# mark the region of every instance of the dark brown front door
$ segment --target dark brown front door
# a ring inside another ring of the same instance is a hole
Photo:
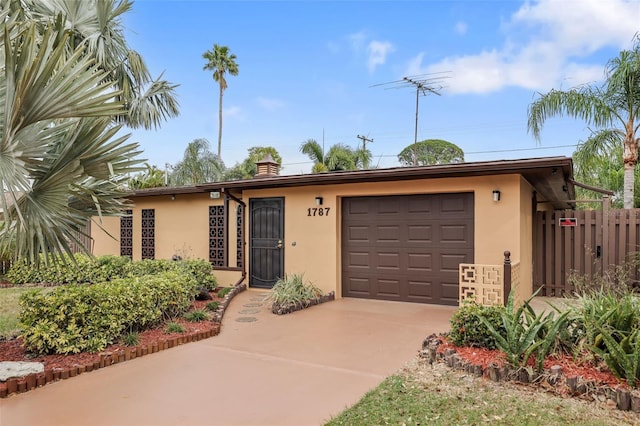
[[[458,264],[463,263],[473,263],[474,231],[474,198],[473,193],[454,193],[450,194],[437,194],[344,198],[342,205],[342,278],[343,296],[439,304],[458,305]]]
[[[250,248],[249,283],[250,287],[263,288],[272,288],[276,281],[283,276],[284,266],[284,198],[260,198],[258,199],[250,199]]]

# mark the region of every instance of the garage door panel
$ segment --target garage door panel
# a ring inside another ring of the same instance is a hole
[[[377,279],[377,295],[387,298],[399,298],[401,287],[401,282],[397,279]]]
[[[378,269],[392,270],[396,272],[400,272],[401,262],[400,255],[396,252],[387,252],[389,253],[381,252],[376,253],[376,263],[375,267]]]
[[[349,252],[348,266],[351,268],[367,268],[367,269],[371,267],[370,257],[369,252]]]
[[[350,290],[354,297],[363,297],[370,296],[370,289],[371,287],[369,279],[365,278],[351,278],[348,283]]]
[[[469,236],[469,224],[459,224],[455,225],[443,225],[439,227],[439,241],[442,246],[447,245],[453,243],[461,243],[466,244],[468,240]]]
[[[343,296],[457,305],[458,295],[458,264],[473,262],[473,193],[457,194],[440,194],[376,197],[343,198],[342,223],[343,234],[342,261]]]
[[[407,227],[408,234],[407,241],[414,243],[424,243],[422,244],[432,243],[433,237],[432,238],[433,232],[432,226],[428,225],[421,224],[417,225],[412,224],[408,224]]]
[[[407,258],[407,269],[413,272],[421,273],[427,273],[433,271],[433,261],[431,253],[408,253]]]
[[[381,243],[390,242],[400,242],[399,238],[400,236],[400,226],[396,225],[384,225],[376,227],[376,241]]]
[[[370,231],[368,226],[349,226],[347,233],[347,237],[348,241],[356,242],[360,241],[361,242],[368,242],[370,237]]]

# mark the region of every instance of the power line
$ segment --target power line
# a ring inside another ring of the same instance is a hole
[[[364,136],[358,135],[357,134],[357,138],[361,139],[362,141],[363,147],[363,151],[366,151],[366,143],[368,142],[372,143],[375,141],[372,139],[370,139]]]

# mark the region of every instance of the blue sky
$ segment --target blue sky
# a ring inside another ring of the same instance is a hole
[[[562,155],[571,156],[575,145],[589,134],[585,124],[564,117],[548,120],[538,144],[527,131],[527,108],[539,92],[602,81],[606,61],[632,45],[634,35],[640,31],[640,0],[631,0],[443,1],[284,1],[136,0],[123,21],[129,45],[143,55],[151,72],[179,85],[180,116],[164,123],[158,131],[132,130],[131,141],[139,142],[149,163],[162,167],[179,162],[188,143],[201,137],[208,140],[214,153],[217,145],[218,88],[209,71],[204,71],[202,54],[216,43],[228,46],[237,57],[239,76],[230,76],[223,100],[222,158],[228,167],[245,159],[250,146],[274,146],[283,158],[283,174],[308,173],[312,165],[298,149],[303,141],[312,138],[328,147],[342,142],[356,148],[359,134],[374,140],[369,146],[379,167],[397,167],[397,153],[414,141],[416,94],[413,88],[382,84],[408,76],[429,75],[440,94],[419,98],[418,140],[437,138],[450,141],[464,149],[466,161],[478,161]]]

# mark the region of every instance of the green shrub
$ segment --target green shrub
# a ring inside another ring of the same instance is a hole
[[[119,279],[89,286],[78,286],[74,285],[59,287],[48,293],[29,292],[22,296],[20,319],[26,350],[42,354],[57,353],[62,354],[99,351],[115,341],[127,330],[141,330],[159,323],[164,319],[177,317],[188,310],[196,292],[197,282],[188,274],[173,271],[155,275]]]
[[[219,307],[220,303],[217,301],[213,301],[206,304],[206,308],[207,310],[215,312]]]
[[[191,322],[199,322],[203,321],[208,320],[208,316],[204,311],[198,310],[197,310],[186,313],[184,316],[185,319]]]
[[[63,257],[54,263],[50,261],[45,263],[43,257],[38,265],[31,264],[25,259],[21,259],[15,262],[6,275],[6,279],[13,284],[42,283],[47,284],[77,284],[102,282],[123,277],[123,271],[126,264],[130,263],[129,258],[116,256],[104,256],[93,258],[83,254],[76,254],[72,257]]]
[[[177,263],[182,263],[187,270],[201,286],[205,287],[207,290],[212,291],[217,287],[217,281],[213,273],[213,269],[210,263],[204,260],[193,260],[189,259]]]
[[[186,330],[184,328],[181,324],[172,321],[167,324],[165,331],[167,334],[172,333],[182,333]]]
[[[269,298],[274,304],[283,306],[292,304],[295,305],[308,306],[308,302],[321,296],[323,292],[311,283],[305,281],[302,274],[288,275],[278,280],[272,289]]]
[[[220,298],[224,298],[232,289],[232,287],[224,287],[219,290],[218,289],[217,296]]]
[[[460,346],[478,347],[490,349],[497,349],[495,338],[486,325],[480,318],[485,318],[501,335],[505,334],[502,322],[502,314],[504,311],[504,306],[485,306],[472,301],[463,303],[450,319],[451,328],[449,336],[455,345]]]

